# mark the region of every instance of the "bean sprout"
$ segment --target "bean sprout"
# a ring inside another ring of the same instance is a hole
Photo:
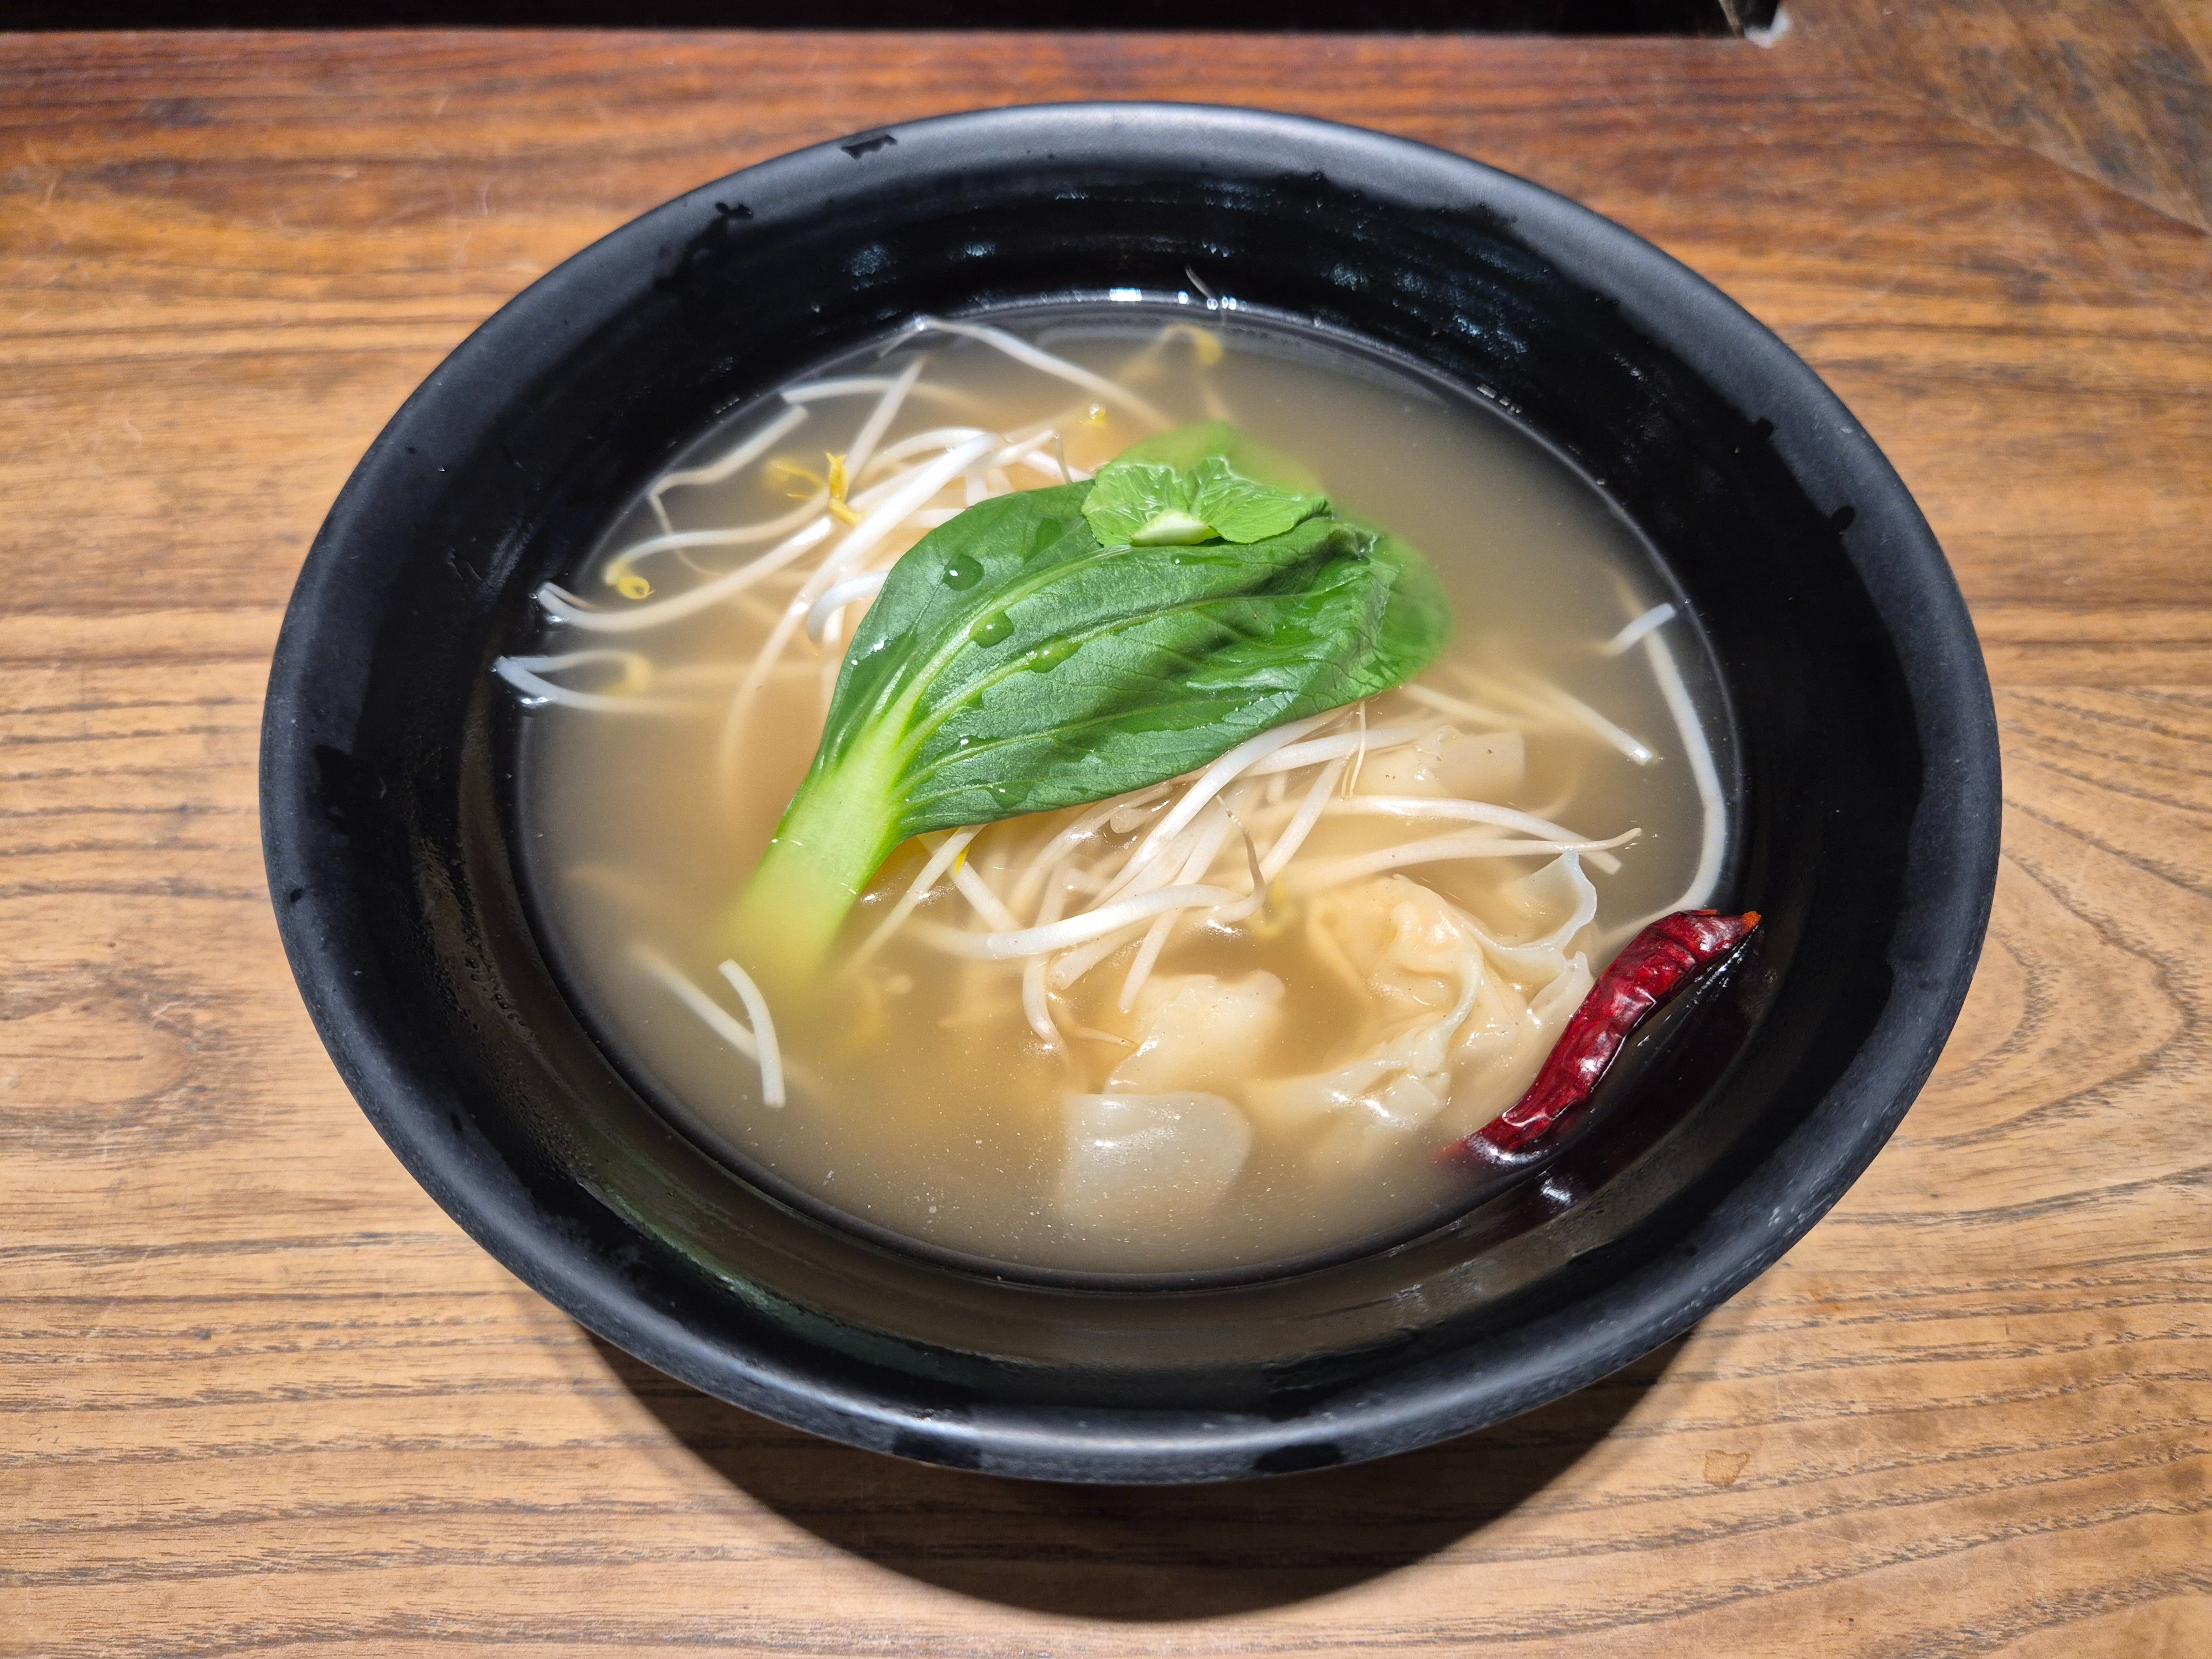
[[[807,613],[804,629],[810,641],[821,642],[826,625],[848,605],[862,599],[872,600],[889,577],[889,570],[873,570],[845,579],[826,590],[816,600]]]
[[[799,404],[857,395],[880,394],[894,388],[897,377],[885,375],[836,377],[786,388],[780,395],[787,404]],[[946,389],[918,384],[912,388],[914,395],[942,402],[969,402],[963,394]]]
[[[1435,722],[1421,724],[1371,727],[1364,732],[1340,733],[1293,744],[1254,765],[1247,775],[1257,777],[1297,770],[1324,761],[1349,757],[1364,744],[1368,753],[1378,752],[1417,741],[1437,731]]]
[[[719,970],[737,992],[746,1007],[757,1047],[757,1058],[762,1077],[763,1101],[768,1106],[780,1108],[786,1104],[783,1074],[780,1050],[768,1004],[754,981],[734,960],[726,959],[719,964]]]
[[[763,1104],[780,1109],[786,1103],[781,1060],[767,1007],[750,980],[732,962],[722,963],[722,970],[739,994],[756,1024],[752,1030],[744,1026],[649,945],[635,940],[629,950],[633,960],[719,1036],[759,1066],[762,1076]]]
[[[650,679],[650,664],[636,653],[597,649],[547,655],[504,656],[494,661],[494,672],[522,693],[526,703],[554,703],[592,713],[666,713],[688,707],[683,703],[634,693],[590,693],[566,687],[543,678],[545,674],[589,663],[620,663],[625,682],[641,685]]]
[[[1316,865],[1285,878],[1285,884],[1295,896],[1304,896],[1370,875],[1419,864],[1465,860],[1539,856],[1608,849],[1626,844],[1641,832],[1632,830],[1604,841],[1552,842],[1486,839],[1468,834],[1413,842]]]
[[[1311,833],[1348,762],[1340,757],[1326,763],[1290,822],[1261,862],[1262,875],[1269,883],[1278,877]]]
[[[1033,859],[1017,880],[1011,902],[1018,909],[1034,902],[1052,867],[1059,860],[1116,813],[1135,805],[1158,798],[1169,786],[1161,784],[1105,800],[1083,811],[1073,823],[1058,833]]]
[[[1148,401],[1105,377],[1045,351],[1000,329],[981,324],[949,320],[921,314],[909,325],[913,329],[956,334],[979,340],[1018,362],[1088,391],[1103,402],[1121,408],[1157,428],[1164,428],[1172,423]]]
[[[778,546],[749,563],[701,586],[661,601],[626,609],[599,611],[585,606],[574,595],[548,581],[538,589],[535,597],[551,620],[592,632],[620,633],[635,632],[670,623],[699,613],[738,593],[784,567],[828,538],[835,526],[827,515],[817,520]]]
[[[1323,809],[1331,815],[1351,814],[1412,817],[1431,817],[1459,819],[1522,832],[1541,841],[1568,842],[1577,841],[1573,832],[1536,815],[1472,800],[1425,797],[1368,797],[1350,798],[1332,804]],[[1619,860],[1601,853],[1588,860],[1609,874],[1620,868]],[[1625,834],[1630,841],[1642,833],[1633,829]]]
[[[1267,730],[1231,749],[1206,768],[1173,809],[1151,831],[1133,858],[1127,874],[1140,869],[1164,842],[1180,831],[1209,800],[1250,764],[1282,748],[1334,716],[1324,715],[1291,721]]]
[[[661,498],[671,489],[706,484],[722,481],[766,453],[781,437],[808,418],[805,410],[795,407],[787,409],[761,430],[744,439],[717,460],[702,466],[665,474],[649,489],[647,499],[665,531],[671,527]]]
[[[1703,815],[1698,864],[1686,888],[1669,910],[1701,908],[1711,896],[1726,850],[1727,818],[1718,773],[1710,744],[1692,704],[1673,653],[1660,628],[1648,631],[1643,641],[1655,677],[1680,733],[1699,797]]]
[[[872,459],[870,466],[889,465],[918,454],[941,453],[969,440],[987,434],[982,428],[962,426],[937,428],[910,435],[883,447]]]
[[[915,933],[926,942],[950,953],[987,961],[1005,961],[1057,951],[1170,910],[1226,903],[1239,896],[1212,885],[1168,886],[1124,898],[1078,915],[1043,926],[983,933],[967,933],[935,924],[915,923]]]
[[[1052,1015],[1046,979],[1046,957],[1039,953],[1024,960],[1022,981],[1022,1006],[1031,1030],[1055,1051],[1064,1051],[1064,1042]],[[1057,921],[1065,898],[1065,889],[1056,884],[1048,889],[1039,915],[1039,926],[1048,926]]]
[[[820,489],[789,512],[771,520],[723,528],[676,532],[652,537],[612,554],[599,578],[605,586],[619,586],[639,560],[663,552],[701,548],[749,545],[783,536],[822,514],[830,501],[827,489]]]
[[[1409,683],[1396,688],[1401,694],[1445,714],[1484,726],[1509,729],[1518,724],[1513,717],[1423,684]]]
[[[1558,687],[1545,687],[1532,695],[1553,706],[1575,723],[1584,727],[1639,766],[1650,766],[1658,758],[1651,748],[1586,703]]]
[[[924,365],[918,356],[890,384],[856,436],[847,456],[847,467],[855,476],[867,463],[919,377]]]
[[[1674,619],[1677,613],[1676,607],[1670,603],[1663,603],[1649,609],[1623,628],[1613,638],[1597,647],[1600,655],[1616,658],[1623,654],[1648,634]]]
[[[954,884],[974,907],[990,928],[1001,931],[1012,931],[1019,927],[1019,921],[993,890],[971,861],[961,861],[953,872]]]
[[[980,826],[952,830],[939,845],[921,872],[884,921],[855,951],[848,965],[855,968],[876,952],[893,935],[979,833]]]
[[[1118,1006],[1124,1013],[1133,1009],[1139,994],[1175,927],[1182,912],[1170,910],[1157,918],[1147,931],[1118,998]],[[1236,821],[1228,809],[1219,799],[1210,803],[1214,822],[1201,836],[1183,864],[1176,880],[1187,884],[1206,876]]]

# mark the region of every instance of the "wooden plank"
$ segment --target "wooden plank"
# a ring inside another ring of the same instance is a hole
[[[451,1655],[525,1643],[548,1656],[667,1648],[834,1655],[1528,1653],[2168,1656],[2212,1650],[2212,1288],[2205,1233],[2212,866],[2212,259],[2203,232],[1928,103],[1805,28],[1780,45],[1237,37],[440,34],[15,39],[0,54],[0,497],[17,578],[0,629],[0,1655]],[[1572,1400],[1425,1455],[1255,1486],[1163,1493],[1018,1486],[842,1450],[714,1404],[594,1342],[482,1255],[406,1178],[344,1096],[290,987],[260,883],[253,800],[256,710],[277,617],[318,517],[388,411],[477,319],[570,250],[676,191],[793,145],[940,109],[1073,95],[1193,97],[1291,107],[1406,133],[1499,162],[1616,216],[1723,284],[1841,389],[1923,500],[1974,603],[2001,694],[2010,817],[1993,935],[1965,1021],[1905,1130],[1828,1222],[1686,1340]]]
[[[1882,4],[1880,0],[1823,0],[1809,9],[1812,36],[1820,44],[1855,52],[1868,73],[1902,72],[1931,102],[2007,142],[2022,144],[2082,174],[2197,227],[2212,228],[2212,14],[2197,0],[1930,0],[1924,3]]]

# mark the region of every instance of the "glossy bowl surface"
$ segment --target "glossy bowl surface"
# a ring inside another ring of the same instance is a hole
[[[1709,284],[1621,228],[1536,186],[1460,157],[1363,131],[1248,110],[1110,103],[981,112],[864,134],[753,167],[655,210],[569,260],[501,309],[428,378],[370,449],[331,512],[298,583],[272,668],[261,763],[266,863],[287,950],[316,1024],[365,1111],[424,1188],[499,1259],[593,1331],[724,1400],[853,1443],[959,1467],[1054,1480],[1182,1482],[1303,1469],[1399,1451],[1511,1416],[1602,1376],[1684,1329],[1777,1258],[1838,1200],[1907,1109],[1957,1014],[1981,942],[1996,867],[1999,776],[1990,696],[1969,619],[1942,554],[1900,481],[1841,404],[1784,345]],[[1728,698],[1737,835],[1720,903],[1765,913],[1757,951],[1649,1042],[1578,1136],[1444,1227],[1388,1249],[1290,1276],[1172,1291],[1014,1282],[858,1236],[744,1181],[654,1109],[565,1000],[530,927],[504,805],[514,722],[488,665],[529,634],[531,590],[580,565],[617,506],[718,414],[919,312],[949,313],[1116,290],[1206,295],[1359,338],[1490,398],[1594,477],[1650,542],[1716,656]]]

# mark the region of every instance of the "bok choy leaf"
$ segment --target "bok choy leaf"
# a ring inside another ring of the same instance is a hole
[[[1133,447],[1098,472],[1084,514],[1102,542],[1154,545],[1193,544],[1215,538],[1243,545],[1280,534],[1329,507],[1318,482],[1305,468],[1224,422],[1212,422],[1179,428]]]
[[[897,562],[849,645],[817,755],[737,909],[737,947],[762,970],[787,980],[818,967],[854,902],[891,850],[913,835],[1091,802],[1195,769],[1261,730],[1388,690],[1432,661],[1449,630],[1449,608],[1430,567],[1401,538],[1333,514],[1310,479],[1230,428],[1212,422],[1163,435],[1084,483],[1006,495],[970,507],[928,534]],[[1168,510],[1205,518],[1208,539],[1137,544],[1133,536]]]

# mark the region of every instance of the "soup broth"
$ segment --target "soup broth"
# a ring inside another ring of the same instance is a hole
[[[1711,736],[1713,675],[1638,538],[1591,483],[1501,415],[1394,362],[1284,324],[1145,303],[997,313],[996,335],[926,325],[739,410],[703,437],[622,515],[568,589],[546,589],[544,637],[498,666],[528,705],[516,778],[528,883],[554,957],[609,1044],[693,1132],[805,1200],[924,1245],[1023,1267],[1107,1273],[1252,1270],[1403,1233],[1455,1208],[1469,1183],[1437,1153],[1515,1103],[1604,962],[1644,921],[1707,897],[1726,838]],[[1165,425],[1225,418],[1317,471],[1338,508],[1401,535],[1433,562],[1455,615],[1442,658],[1406,686],[1286,730],[1237,774],[914,839],[895,851],[853,912],[817,992],[773,1006],[730,958],[729,915],[815,752],[844,647],[871,597],[868,577],[974,501],[1084,477]],[[1171,885],[1224,896],[1004,960],[984,949]],[[846,541],[880,535],[838,585],[816,577]],[[949,454],[962,465],[908,509],[898,499]]]

